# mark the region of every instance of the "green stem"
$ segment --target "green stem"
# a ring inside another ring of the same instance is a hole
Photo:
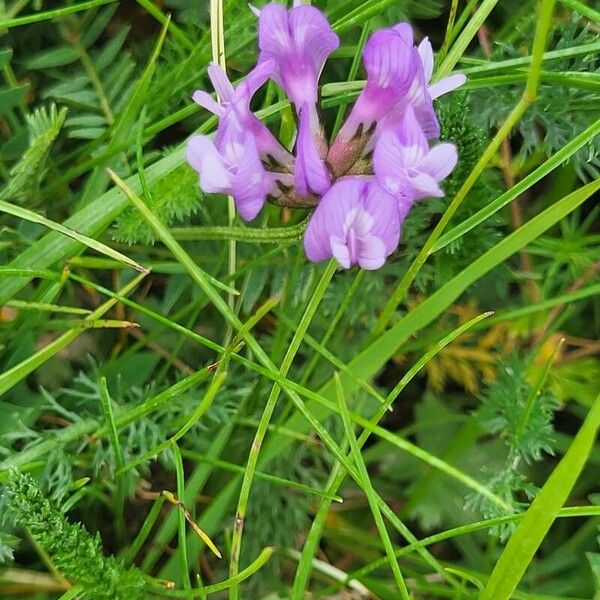
[[[184,513],[178,509],[178,545],[180,549],[181,571],[182,580],[184,589],[188,590],[192,589],[189,571],[187,548],[186,522]],[[173,454],[176,474],[177,496],[180,500],[185,496],[185,482],[182,458],[175,440],[171,440],[171,447]]]
[[[363,483],[363,490],[366,496],[377,528],[387,556],[400,596],[404,600],[411,600],[395,554],[394,548],[386,528],[368,472],[354,433],[354,429],[348,411],[343,389],[337,372],[335,378],[339,410],[354,461]]]
[[[451,48],[444,60],[436,70],[432,81],[436,82],[449,74],[461,58],[471,41],[475,36],[487,17],[499,1],[497,0],[484,0],[477,11],[469,21],[467,25]]]
[[[444,41],[438,55],[438,61],[443,61],[447,53],[449,46],[451,42],[451,37],[454,27],[458,6],[458,0],[452,0],[451,6],[446,29]]]
[[[320,342],[320,346],[326,347],[331,337],[335,331],[339,322],[346,312],[350,304],[354,300],[354,295],[364,278],[366,271],[361,268],[357,273],[348,291],[344,297]],[[304,370],[303,375],[300,381],[300,385],[305,385],[321,358],[321,354],[315,353],[311,358]]]
[[[99,100],[100,106],[108,124],[110,125],[114,124],[115,119],[102,83],[94,65],[85,47],[82,43],[78,32],[65,25],[61,26],[61,32],[64,39],[71,44],[77,53],[82,64],[87,74]]]
[[[232,540],[230,566],[230,578],[238,575],[243,530],[250,492],[261,448],[281,391],[280,386],[274,383],[263,412],[251,447],[239,497]],[[285,378],[289,370],[306,332],[336,270],[336,265],[335,261],[330,261],[315,291],[310,300],[282,362],[278,373]],[[239,588],[235,585],[230,588],[230,599],[235,600],[239,599]]]
[[[152,591],[157,595],[178,598],[193,598],[202,597],[222,591],[240,583],[254,574],[268,562],[275,549],[271,547],[266,547],[260,554],[252,564],[235,576],[221,582],[205,586],[204,590],[193,590],[189,591],[181,590],[169,590],[159,587],[153,587]]]
[[[0,21],[0,30],[7,30],[16,27],[39,22],[65,16],[77,12],[86,10],[118,1],[116,0],[89,0],[74,5],[42,12],[36,12],[32,14],[21,17],[9,18]]]
[[[594,22],[600,24],[600,12],[597,11],[583,3],[578,0],[560,0],[561,4],[562,4],[568,7]]]
[[[118,434],[111,398],[108,390],[106,378],[102,377],[100,381],[100,396],[105,423],[108,430],[115,461],[115,475],[116,497],[117,511],[116,526],[117,536],[122,543],[125,539],[125,535],[126,531],[124,514],[125,506],[125,492],[123,479],[119,474],[124,465],[124,457]]]
[[[232,239],[249,243],[279,243],[285,241],[300,241],[307,225],[307,221],[303,221],[299,224],[286,227],[274,228],[230,227],[217,226],[187,227],[173,228],[171,231],[175,239],[179,241],[220,240],[230,240]]]
[[[155,18],[163,27],[168,20],[166,15],[150,0],[136,0],[138,4],[144,8],[151,16]],[[168,24],[168,28],[174,38],[177,38],[188,50],[193,51],[195,48],[195,44],[187,36],[184,31],[179,28],[176,24],[169,20]]]
[[[525,513],[517,514],[493,518],[455,527],[423,538],[396,551],[396,557],[406,556],[422,547],[430,546],[447,540],[492,528],[503,524],[516,523],[522,520]],[[341,584],[360,579],[385,565],[387,558],[380,558],[348,574],[346,580],[332,585],[322,591],[324,597],[335,593]],[[600,516],[600,506],[576,506],[561,509],[557,516],[561,518],[579,518],[587,516]]]

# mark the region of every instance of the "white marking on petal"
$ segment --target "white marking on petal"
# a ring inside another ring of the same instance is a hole
[[[349,249],[346,245],[346,240],[334,235],[331,235],[329,240],[331,249],[333,255],[342,267],[347,269],[350,268],[351,264]]]

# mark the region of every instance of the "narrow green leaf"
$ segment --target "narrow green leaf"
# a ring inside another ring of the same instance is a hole
[[[137,194],[119,177],[113,171],[108,169],[109,175],[118,187],[153,229],[166,245],[170,245],[165,240],[173,240],[173,243],[177,244],[171,234]],[[222,283],[221,282],[202,270],[198,266],[194,264],[194,268],[201,272],[203,276],[208,280],[216,287],[229,293],[239,295],[238,291]],[[178,252],[172,252],[177,256]],[[169,248],[173,251],[173,247]],[[186,256],[186,260],[190,258]]]
[[[4,305],[23,310],[36,310],[44,312],[49,312],[73,314],[86,315],[91,313],[92,311],[83,308],[66,306],[47,303],[16,300],[11,300]]]
[[[299,490],[312,495],[329,498],[330,500],[341,503],[343,500],[340,496],[334,495],[329,495],[321,490],[292,480],[259,471],[255,471],[255,477],[281,486]],[[245,469],[241,465],[237,465],[227,461],[216,459],[212,459],[201,453],[183,449],[181,451],[182,456],[200,462],[206,463],[231,472],[244,474]]]
[[[40,224],[48,228],[67,236],[88,247],[100,253],[126,264],[136,270],[142,273],[149,273],[148,269],[139,264],[126,256],[102,243],[97,241],[66,226],[55,222],[34,212],[19,206],[0,200],[0,212],[4,212],[27,221]]]
[[[481,596],[481,600],[508,600],[512,595],[539,547],[562,507],[568,498],[586,462],[594,444],[600,425],[600,396],[598,396],[591,408],[585,420],[566,453],[552,473],[534,500],[500,556]]]
[[[408,600],[410,597],[394,551],[394,548],[384,523],[367,469],[354,433],[354,429],[349,414],[339,376],[335,372],[334,377],[338,399],[338,405],[344,428],[345,434],[350,446],[352,456],[362,481],[362,489],[366,496],[378,531],[383,545],[401,598]]]
[[[52,19],[96,7],[117,1],[118,0],[89,0],[81,3],[52,10],[37,13],[25,16],[10,19],[0,20],[0,30],[5,30],[20,26]]]
[[[275,549],[271,547],[266,547],[259,555],[248,567],[241,571],[235,576],[218,583],[205,586],[202,590],[197,589],[188,591],[182,590],[166,590],[163,588],[152,588],[152,591],[158,595],[179,598],[196,598],[226,590],[242,582],[254,574],[268,562]]]
[[[129,470],[154,458],[164,451],[188,432],[202,417],[209,409],[214,399],[225,381],[227,376],[227,372],[219,372],[213,379],[210,385],[204,394],[202,400],[188,418],[183,426],[171,437],[154,448],[151,449],[135,459],[122,466],[117,475]],[[219,367],[224,364],[220,363]]]
[[[449,74],[460,59],[471,41],[475,36],[487,17],[498,2],[498,0],[484,0],[452,46],[441,65],[437,67],[433,75],[434,81],[438,81]]]
[[[25,68],[32,70],[42,70],[55,67],[65,66],[76,62],[78,58],[78,53],[72,46],[68,45],[56,47],[50,50],[46,49],[28,58],[25,62]]]
[[[180,554],[180,571],[184,589],[191,590],[191,586],[190,571],[187,553],[186,524],[185,515],[183,510],[178,510],[178,544],[181,549]],[[175,440],[172,439],[170,445],[173,455],[176,474],[177,498],[180,499],[185,496],[185,479],[182,458]]]
[[[155,500],[137,535],[125,553],[123,559],[126,564],[131,564],[138,553],[144,545],[158,518],[162,509],[165,500],[165,496],[159,495]]]
[[[560,200],[532,219],[475,260],[466,268],[430,296],[351,361],[349,365],[358,376],[366,379],[374,376],[397,351],[410,336],[430,324],[458,299],[467,288],[508,258],[526,246],[590,198],[600,187],[600,179],[584,186]],[[325,396],[331,397],[334,384],[330,381],[323,390]],[[346,391],[346,378],[342,376]]]
[[[0,267],[0,277],[26,277],[55,280],[59,281],[61,277],[60,274],[54,271],[42,269],[17,269],[6,267]]]
[[[583,16],[600,25],[600,12],[589,6],[578,0],[560,0],[561,3],[582,15]]]
[[[473,215],[441,236],[433,247],[432,252],[438,251],[458,239],[489,218],[562,164],[593,139],[600,134],[600,119],[580,134],[571,140],[541,165],[504,193]]]
[[[80,202],[81,206],[84,206],[106,190],[107,178],[106,167],[116,168],[119,162],[118,149],[126,146],[131,137],[131,133],[135,128],[137,120],[147,97],[151,81],[155,71],[157,62],[164,43],[171,17],[168,17],[161,30],[152,53],[143,72],[135,84],[129,100],[112,127],[110,138],[105,151],[109,158],[96,167],[86,182],[85,189]]]
[[[560,200],[522,226],[474,261],[466,268],[435,292],[355,357],[348,365],[357,378],[368,380],[373,378],[398,351],[410,336],[422,330],[429,325],[454,303],[467,288],[504,261],[538,237],[582,204],[600,188],[600,179],[586,185]],[[289,441],[283,436],[274,436],[264,450],[265,460],[278,454]],[[285,424],[287,428],[301,432],[307,431],[307,427],[303,418],[296,414],[289,418]],[[353,393],[358,387],[355,381],[342,374],[340,378],[347,395]],[[312,414],[320,418],[325,418],[330,412],[326,407],[311,403],[308,407]],[[330,380],[320,390],[320,395],[330,399],[335,398],[334,382]]]
[[[16,269],[44,269],[59,261],[64,261],[68,256],[80,254],[85,247],[72,238],[67,239],[61,234],[53,232],[45,236],[23,251],[5,267]],[[119,189],[115,187],[69,218],[63,225],[68,228],[89,236],[98,236],[129,203]],[[167,157],[159,161],[147,170],[146,174],[150,185],[163,178],[181,164],[183,155],[183,147]],[[30,282],[31,276],[11,278],[0,287],[0,304],[4,303]],[[139,179],[136,175],[126,181],[133,191],[139,191]]]
[[[280,243],[284,241],[300,241],[306,228],[308,221],[303,221],[302,223],[288,227],[274,228],[230,227],[189,227],[173,228],[171,231],[175,239],[181,241],[220,240],[233,240],[251,243]]]
[[[0,375],[0,396],[13,387],[42,364],[73,342],[81,333],[84,329],[78,328],[65,333],[31,356]],[[103,304],[87,317],[84,321],[95,321],[114,306],[118,301],[114,299],[110,299]],[[126,295],[136,287],[144,278],[146,274],[141,274],[134,279],[120,290],[120,294]]]

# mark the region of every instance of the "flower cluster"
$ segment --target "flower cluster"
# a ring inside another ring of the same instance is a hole
[[[411,25],[404,23],[373,33],[364,47],[363,62],[367,77],[366,84],[332,144],[328,145],[318,114],[319,78],[326,59],[340,44],[325,16],[313,6],[297,4],[291,10],[273,2],[260,9],[253,9],[258,17],[260,55],[256,66],[235,89],[222,69],[214,63],[207,70],[217,94],[217,100],[202,90],[194,92],[193,101],[220,117],[215,139],[200,135],[192,136],[187,147],[187,160],[198,173],[202,191],[231,195],[243,220],[254,220],[267,200],[285,207],[315,207],[303,238],[307,257],[315,262],[334,257],[344,269],[356,265],[366,269],[379,269],[398,246],[402,223],[413,204],[421,198],[444,196],[440,184],[458,162],[454,144],[446,143],[429,144],[440,132],[432,100],[462,85],[466,78],[458,73],[431,85],[434,52],[427,38],[415,47]],[[283,88],[294,107],[298,125],[294,153],[288,152],[249,108],[253,95],[270,78]]]

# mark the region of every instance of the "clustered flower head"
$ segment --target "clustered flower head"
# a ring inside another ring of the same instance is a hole
[[[319,9],[296,2],[291,10],[273,2],[257,10],[260,52],[257,65],[235,89],[220,66],[212,63],[207,71],[218,97],[216,101],[205,91],[195,91],[193,100],[220,118],[215,138],[195,134],[188,142],[186,159],[199,174],[200,188],[205,192],[231,195],[243,220],[254,220],[267,200],[279,205],[300,208],[315,207],[305,232],[304,245],[308,259],[315,262],[334,257],[343,268],[357,265],[368,270],[379,269],[398,246],[402,223],[414,203],[423,198],[444,196],[440,184],[457,164],[456,146],[449,143],[432,143],[441,133],[432,100],[464,84],[465,76],[457,73],[430,85],[433,68],[433,50],[427,38],[415,47],[411,25],[404,23],[374,32],[365,45],[362,57],[367,77],[366,84],[332,144],[328,145],[318,112],[320,74],[329,55],[339,46],[339,39]],[[297,134],[293,154],[288,151],[250,110],[251,97],[270,78],[286,92],[297,116]]]

